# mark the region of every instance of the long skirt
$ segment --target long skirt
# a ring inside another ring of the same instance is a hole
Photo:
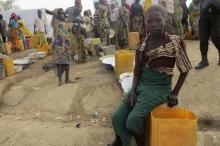
[[[138,85],[136,89],[137,100],[135,106],[132,108],[129,103],[129,94],[127,95],[121,104],[113,115],[112,120],[112,124],[115,131],[116,135],[120,136],[121,140],[122,140],[123,146],[131,146],[131,140],[132,136],[138,136],[145,137],[146,133],[146,120],[151,111],[156,107],[162,104],[167,102],[167,97],[170,93],[171,92],[171,88],[172,76],[152,70],[147,68],[143,68],[141,77],[140,78]]]
[[[11,27],[11,32],[12,36],[11,40],[12,44],[12,48],[15,49],[19,49],[19,45],[20,47],[19,42],[19,34],[17,30],[18,29],[12,28]]]

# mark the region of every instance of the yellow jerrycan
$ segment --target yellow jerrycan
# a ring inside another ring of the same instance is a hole
[[[181,108],[158,107],[151,112],[151,136],[150,140],[151,144],[150,146],[196,146],[197,142],[197,119],[196,115],[192,112]]]
[[[115,69],[116,77],[119,78],[120,74],[128,72],[133,72],[134,66],[134,59],[135,57],[134,52],[133,52],[129,50],[118,50],[120,51],[116,51],[115,56]]]

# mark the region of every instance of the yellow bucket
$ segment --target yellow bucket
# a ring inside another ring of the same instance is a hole
[[[151,114],[151,146],[196,146],[197,142],[197,118],[193,112],[184,109],[178,108],[169,108],[159,107],[155,109],[154,109]]]

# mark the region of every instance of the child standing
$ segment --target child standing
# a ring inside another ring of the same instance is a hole
[[[69,24],[65,22],[65,17],[63,9],[55,9],[53,12],[52,26],[54,31],[53,49],[53,53],[54,63],[56,64],[57,68],[58,75],[59,81],[59,85],[60,87],[63,83],[62,78],[63,73],[65,72],[65,83],[74,83],[70,80],[69,76],[69,72],[71,60],[71,56],[70,41],[68,36],[71,35],[71,26],[67,25]]]

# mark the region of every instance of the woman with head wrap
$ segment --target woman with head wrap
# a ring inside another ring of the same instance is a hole
[[[130,24],[131,22],[131,31],[134,32],[139,32],[140,37],[142,38],[144,35],[145,30],[144,29],[144,10],[142,6],[143,5],[138,4],[140,3],[140,0],[134,0],[136,1],[132,4],[131,9],[130,22],[131,20]]]
[[[72,33],[71,26],[66,23],[63,9],[55,9],[53,12],[53,17],[51,25],[52,25],[54,32],[54,38],[52,46],[53,46],[53,56],[54,62],[57,66],[58,77],[59,79],[59,84],[61,87],[62,83],[63,85],[62,76],[65,71],[65,83],[72,83],[72,82],[69,77],[69,72],[71,60],[71,55],[69,35]]]
[[[120,46],[122,48],[127,47],[128,43],[128,39],[129,25],[129,11],[126,7],[126,5],[122,5],[119,9],[119,13],[118,28],[118,42],[119,48]]]
[[[18,24],[18,16],[14,13],[12,13],[11,16],[9,23],[9,25],[11,33],[12,37],[11,35],[12,49],[14,49],[14,51],[19,51],[20,48],[18,47],[20,46],[19,43],[19,39]]]
[[[119,14],[119,10],[117,6],[116,7],[116,2],[114,1],[112,1],[110,7],[111,5],[110,12],[110,25],[113,30],[114,30],[115,34],[113,38],[111,39],[111,43],[117,46],[118,46],[118,26]]]
[[[101,39],[107,44],[111,43],[110,42],[109,36],[110,26],[109,17],[110,13],[110,9],[106,0],[99,0],[99,13],[100,33]]]
[[[195,39],[199,39],[199,27],[200,11],[200,1],[198,0],[193,0],[190,5],[189,7],[190,23],[192,30],[192,38]]]

